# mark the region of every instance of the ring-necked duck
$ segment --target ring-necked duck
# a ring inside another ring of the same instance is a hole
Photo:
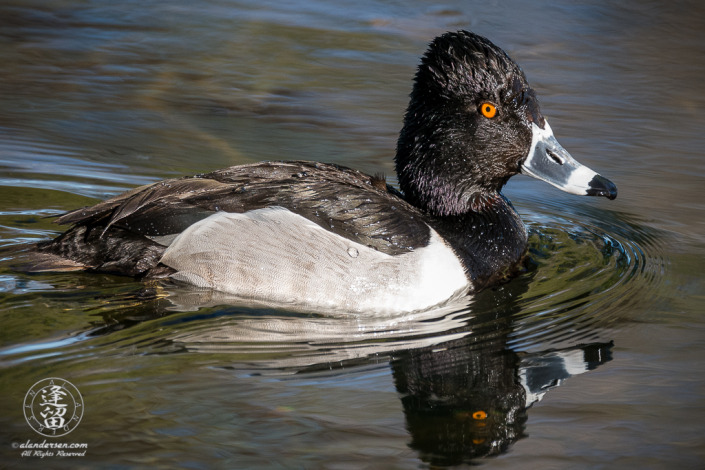
[[[294,161],[250,164],[143,186],[91,207],[70,212],[57,219],[57,223],[73,225],[66,233],[34,247],[35,270],[81,270],[122,274],[144,278],[165,277],[247,298],[302,305],[308,308],[374,312],[422,310],[497,282],[515,271],[527,249],[527,231],[516,211],[500,191],[510,177],[520,172],[540,179],[572,194],[617,197],[616,185],[577,162],[556,140],[521,69],[499,48],[481,36],[462,31],[444,34],[431,43],[418,68],[394,158],[401,192],[385,184],[384,179],[332,164]]]

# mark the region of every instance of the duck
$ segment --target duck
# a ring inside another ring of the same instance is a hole
[[[410,312],[425,310],[474,293],[517,275],[527,255],[528,235],[523,221],[501,190],[511,177],[520,173],[542,180],[570,194],[616,198],[616,184],[576,161],[557,141],[521,68],[503,50],[484,37],[465,30],[438,35],[429,45],[418,66],[396,147],[395,168],[399,187],[388,184],[382,175],[370,175],[336,164],[306,161],[270,161],[242,165],[141,186],[89,207],[68,212],[54,221],[71,227],[54,239],[40,242],[32,248],[32,271],[83,271],[125,275],[144,280],[157,279],[225,293],[236,298],[298,306],[315,311],[340,310],[359,313]]]

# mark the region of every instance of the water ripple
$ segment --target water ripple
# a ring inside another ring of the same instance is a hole
[[[530,349],[539,345],[585,340],[595,335],[595,331],[632,318],[639,309],[655,297],[666,267],[663,247],[666,235],[632,219],[625,214],[601,212],[602,220],[589,213],[562,215],[553,212],[547,219],[545,214],[529,215],[530,239],[530,253],[532,262],[531,281],[526,292],[521,295],[510,345],[516,349]]]

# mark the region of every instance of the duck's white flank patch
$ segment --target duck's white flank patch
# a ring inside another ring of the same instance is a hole
[[[391,256],[328,231],[305,218],[279,206],[238,214],[218,212],[186,229],[172,242],[160,262],[178,271],[171,277],[197,286],[210,288],[245,297],[284,303],[295,303],[322,309],[341,309],[358,312],[399,312],[425,309],[439,304],[467,291],[469,284],[463,267],[453,251],[432,228],[429,245],[401,255]]]

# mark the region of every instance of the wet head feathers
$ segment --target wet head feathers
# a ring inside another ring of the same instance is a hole
[[[521,81],[525,81],[522,71],[504,52],[485,38],[468,32],[461,31],[456,33],[448,33],[437,38],[431,43],[427,52],[423,57],[415,78],[417,85],[415,92],[431,94],[437,97],[456,98],[460,96],[470,96],[486,95],[501,91],[510,77],[517,77]]]
[[[478,196],[498,192],[510,177],[519,171],[519,163],[528,153],[530,142],[530,124],[534,122],[543,127],[543,120],[535,94],[529,86],[522,70],[504,51],[484,37],[465,31],[443,34],[431,43],[418,68],[407,111],[397,147],[396,166],[400,184],[409,201],[437,215],[459,214],[474,209],[470,201],[485,200]],[[491,118],[481,115],[480,108],[485,103],[489,103],[498,110]]]

